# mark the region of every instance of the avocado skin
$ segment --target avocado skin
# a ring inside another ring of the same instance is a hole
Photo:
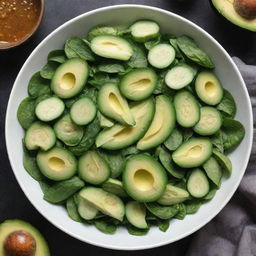
[[[0,256],[4,256],[4,252],[3,251],[5,239],[7,238],[9,234],[15,231],[20,230],[27,232],[31,235],[32,235],[36,242],[36,249],[35,256],[50,256],[50,253],[48,245],[46,241],[40,232],[34,227],[30,224],[22,220],[14,219],[10,219],[12,220],[7,220],[0,224]]]
[[[256,22],[255,20],[255,24],[254,28],[250,28],[246,27],[241,24],[239,24],[239,21],[234,21],[236,20],[235,16],[233,20],[230,20],[232,19],[227,17],[219,11],[215,6],[213,2],[215,0],[209,0],[210,4],[211,5],[213,9],[216,14],[217,15],[221,17],[222,17],[223,22],[224,21],[230,21],[228,22],[234,25],[238,28],[242,30],[240,31],[249,31],[256,32]],[[223,2],[226,1],[228,0],[223,0]],[[250,19],[247,20],[250,21]],[[249,26],[249,23],[248,24]]]

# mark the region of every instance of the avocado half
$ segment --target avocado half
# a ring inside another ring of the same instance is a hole
[[[0,224],[0,255],[2,256],[6,255],[4,253],[4,243],[7,237],[12,233],[16,231],[24,231],[28,233],[35,239],[36,243],[36,249],[35,256],[50,256],[50,252],[47,243],[44,238],[38,230],[30,224],[24,221],[15,219],[17,220],[7,220],[4,222]]]
[[[256,32],[256,18],[250,19],[248,19],[244,18],[237,13],[233,6],[233,4],[234,0],[211,0],[212,3],[219,13],[231,22],[236,25],[245,29]]]

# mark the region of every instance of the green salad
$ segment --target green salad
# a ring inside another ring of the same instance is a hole
[[[239,121],[235,120],[236,106],[233,96],[225,89],[214,72],[214,64],[211,59],[197,44],[193,39],[185,35],[178,36],[162,34],[159,26],[156,22],[148,20],[140,20],[125,28],[116,26],[99,26],[91,28],[86,38],[72,37],[67,39],[63,48],[51,51],[48,55],[46,65],[31,77],[28,86],[28,96],[19,105],[17,116],[21,126],[25,129],[23,165],[27,172],[40,183],[45,200],[54,204],[60,204],[66,207],[68,216],[75,221],[93,225],[103,233],[114,234],[118,226],[125,226],[131,235],[145,235],[152,226],[158,226],[161,231],[167,231],[171,219],[184,219],[186,215],[196,213],[201,205],[212,199],[220,187],[223,175],[227,177],[232,174],[232,164],[227,155],[239,145],[245,134],[245,129]]]

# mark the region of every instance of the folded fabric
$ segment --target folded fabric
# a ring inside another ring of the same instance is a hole
[[[256,134],[255,121],[254,123],[254,142],[249,164],[245,174],[237,192],[227,206],[207,225],[196,233],[190,245],[187,256],[256,256],[256,174]],[[250,96],[253,109],[254,121],[256,116],[256,66],[247,65],[235,56],[233,59],[238,67],[243,77],[248,89]]]

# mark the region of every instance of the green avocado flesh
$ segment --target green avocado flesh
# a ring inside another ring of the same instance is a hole
[[[237,13],[233,6],[234,0],[212,0],[212,2],[214,6],[218,11],[218,12],[231,22],[236,25],[248,30],[255,31],[256,31],[256,18],[250,19],[248,19],[244,18]]]
[[[50,256],[49,248],[48,247],[47,243],[41,233],[34,227],[30,224],[21,220],[7,220],[1,224],[0,225],[0,255],[2,256],[6,255],[4,253],[4,243],[6,238],[12,233],[16,231],[24,231],[28,233],[35,239],[36,243],[36,249],[35,256]]]

